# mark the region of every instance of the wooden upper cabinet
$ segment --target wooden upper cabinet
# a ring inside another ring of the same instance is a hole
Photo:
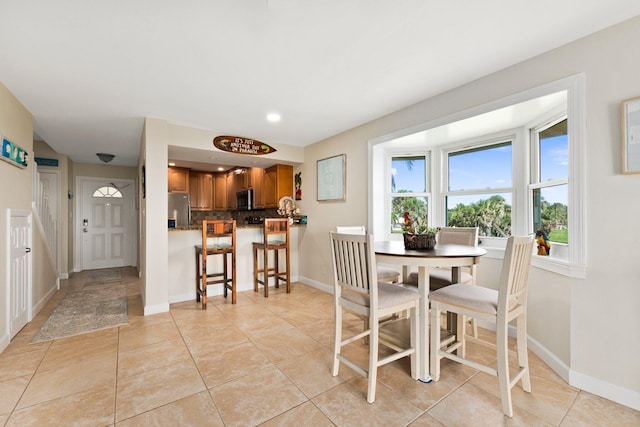
[[[215,173],[213,177],[214,179],[213,204],[213,210],[227,210],[227,181],[225,173]]]
[[[205,172],[197,172],[191,171],[189,179],[190,188],[191,210],[213,210],[213,190],[214,192],[213,183],[213,173]]]
[[[254,204],[255,208],[264,208],[263,193],[263,183],[264,169],[255,167],[251,169],[250,178],[250,182],[249,186],[254,189]]]
[[[278,164],[264,170],[264,174],[262,186],[262,198],[265,208],[273,208],[278,207],[278,203],[281,198],[286,196],[293,197],[293,166],[289,165]]]
[[[185,168],[173,167],[168,167],[168,192],[187,193],[189,192],[189,169]]]
[[[226,209],[236,209],[236,193],[237,191],[235,185],[236,185],[235,176],[235,171],[230,171],[226,173]]]

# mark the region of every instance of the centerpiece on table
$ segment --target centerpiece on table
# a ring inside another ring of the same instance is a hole
[[[403,236],[405,249],[424,250],[433,249],[436,244],[436,237],[437,229],[433,227],[428,226],[426,217],[417,216],[411,217],[408,212],[405,212],[404,217]]]

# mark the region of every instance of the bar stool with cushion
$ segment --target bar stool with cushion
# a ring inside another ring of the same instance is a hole
[[[527,331],[526,333],[528,279],[534,243],[533,236],[516,237],[510,236],[507,242],[501,274],[497,291],[486,287],[461,284],[448,286],[430,293],[429,298],[431,306],[430,317],[431,332],[430,337],[430,369],[433,380],[438,382],[440,375],[440,359],[444,357],[498,377],[503,413],[512,418],[513,413],[511,395],[511,388],[521,380],[524,392],[531,392],[527,348]],[[496,324],[496,333],[497,369],[479,363],[465,358],[465,334],[457,333],[457,341],[443,345],[440,340],[441,311],[453,313],[463,317],[468,316]],[[516,319],[517,333],[517,360],[519,368],[512,378],[509,371],[508,326],[512,319]]]
[[[394,269],[386,267],[381,266],[377,266],[378,281],[393,283],[398,283],[400,280],[400,272]],[[365,226],[359,225],[361,226],[336,226],[336,232],[343,234],[357,234],[362,235],[366,234]],[[416,278],[417,281],[417,275]]]
[[[263,238],[262,242],[253,242],[253,249],[254,273],[254,291],[259,292],[259,285],[264,286],[264,296],[268,297],[269,278],[273,276],[275,288],[279,288],[280,282],[286,283],[286,292],[290,293],[291,289],[290,282],[290,255],[289,228],[290,226],[288,218],[265,218],[263,229]],[[285,270],[281,272],[279,262],[279,251],[285,250]],[[269,267],[269,252],[273,251],[273,266]],[[259,268],[259,254],[262,250],[262,269]]]
[[[375,255],[371,235],[341,234],[330,232],[334,281],[335,326],[334,357],[332,375],[338,376],[340,361],[368,379],[367,402],[371,403],[375,401],[377,374],[378,367],[406,356],[411,356],[411,377],[417,379],[421,348],[415,344],[419,329],[419,294],[411,289],[385,282],[378,281],[375,267]],[[380,328],[379,321],[383,317],[410,310],[410,343],[406,347],[385,341],[379,334]],[[368,364],[366,368],[343,354],[343,347],[365,337],[369,337]],[[343,339],[343,309],[369,319],[368,326],[364,331]],[[390,354],[384,351],[385,357],[379,358],[379,343],[394,351]]]
[[[207,300],[207,286],[215,284],[223,284],[224,292],[224,297],[226,298],[230,289],[232,304],[236,303],[236,220],[204,220],[202,228],[202,245],[195,245],[196,275],[196,302],[202,301],[202,308],[206,310]],[[213,260],[209,261],[207,258],[214,255],[222,255],[222,261],[221,272],[213,272]],[[229,269],[229,262],[228,256],[231,260],[231,268]],[[202,248],[207,248],[205,253]],[[199,260],[202,259],[202,266]]]

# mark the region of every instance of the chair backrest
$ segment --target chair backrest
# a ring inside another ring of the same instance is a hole
[[[236,221],[228,219],[226,220],[203,220],[202,235],[202,248],[227,249],[235,249],[236,241]]]
[[[366,234],[365,226],[361,225],[359,226],[336,226],[336,232],[342,234],[357,234],[362,235]]]
[[[478,227],[443,227],[438,231],[437,242],[440,244],[453,244],[469,246],[477,246],[478,242]]]
[[[336,298],[340,298],[343,291],[353,292],[370,295],[370,307],[377,307],[377,275],[375,267],[375,254],[371,235],[342,234],[330,231],[333,268],[334,272],[334,291]]]
[[[263,243],[279,245],[289,245],[289,228],[290,226],[288,218],[264,218],[263,234]]]
[[[529,273],[534,244],[534,235],[517,237],[513,236],[509,237],[507,241],[502,269],[500,278],[499,291],[498,311],[504,310],[505,313],[516,304],[526,307],[527,290]]]

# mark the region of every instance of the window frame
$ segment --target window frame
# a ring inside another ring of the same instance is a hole
[[[532,266],[570,277],[585,278],[587,269],[586,206],[587,197],[586,190],[586,148],[585,73],[579,73],[492,101],[418,124],[370,139],[368,143],[369,169],[369,227],[379,239],[387,239],[379,225],[390,216],[382,208],[387,199],[380,199],[379,186],[385,184],[377,172],[382,169],[389,148],[385,148],[385,143],[398,140],[411,140],[416,133],[453,123],[558,92],[566,92],[566,114],[568,121],[569,166],[568,191],[569,248],[566,261],[545,256],[533,257]],[[513,145],[513,187],[512,234],[530,234],[532,205],[528,187],[530,183],[530,144],[518,144]],[[432,198],[430,202],[430,218],[438,224],[444,224],[442,216],[444,201],[441,194],[443,177],[442,151],[447,147],[425,143],[425,148],[432,153]],[[506,239],[488,238],[481,243],[487,251],[487,257],[502,259]],[[528,133],[522,125],[516,131],[516,138],[528,141]]]

